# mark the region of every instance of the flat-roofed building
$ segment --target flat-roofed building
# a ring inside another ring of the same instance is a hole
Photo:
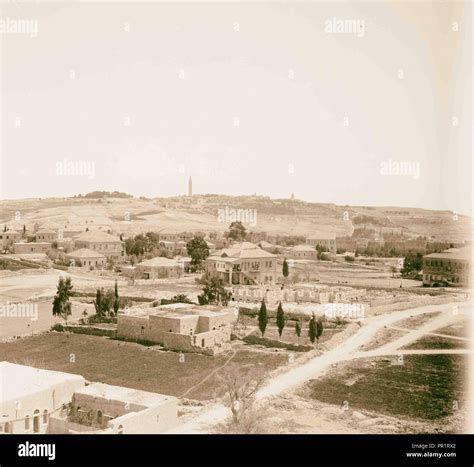
[[[35,240],[38,242],[51,242],[58,240],[58,233],[50,229],[39,229],[35,234]]]
[[[203,353],[213,355],[229,349],[231,334],[231,326],[237,317],[237,309],[231,307],[209,306],[199,306],[187,304],[173,304],[156,307],[131,309],[118,314],[117,337],[146,340],[160,344],[166,348],[172,350]]]
[[[439,253],[428,254],[423,257],[423,284],[429,286],[469,286],[470,282],[471,266],[471,250],[468,246],[460,249],[452,248]]]
[[[74,392],[85,385],[85,381],[82,376],[66,373],[35,368],[3,361],[0,365],[0,433],[16,433],[20,434],[31,433],[46,433],[50,415],[58,412],[67,404],[71,402]]]
[[[69,263],[72,267],[95,268],[101,268],[105,266],[107,260],[106,256],[96,251],[91,250],[86,248],[82,248],[66,254],[66,258]]]
[[[306,240],[306,244],[316,247],[318,246],[324,248],[328,251],[332,253],[336,253],[337,249],[336,244],[336,237],[331,234],[318,234],[310,236]]]
[[[174,278],[181,278],[184,272],[184,263],[174,259],[169,259],[165,257],[156,257],[137,264],[136,267],[136,278],[151,279]]]
[[[97,433],[124,434],[154,434],[164,432],[177,426],[178,422],[177,414],[178,408],[178,401],[176,397],[148,392],[140,390],[100,383],[93,383],[75,391],[69,423],[65,426],[69,432],[83,433],[87,431],[77,425],[83,426]]]
[[[105,232],[98,230],[93,231],[86,231],[74,237],[74,244],[76,249],[80,249],[84,248],[95,251],[103,255],[108,259],[112,259],[116,261],[122,260],[124,254],[123,243],[120,238]]]
[[[306,245],[296,245],[289,250],[289,257],[293,259],[305,259],[316,260],[317,258],[318,252],[314,246]]]
[[[0,433],[28,434],[33,433],[65,434],[157,434],[173,428],[178,424],[177,413],[178,403],[176,397],[100,383],[87,384],[83,376],[56,371],[45,370],[7,362],[0,362]]]
[[[8,230],[0,232],[0,242],[3,248],[4,247],[8,245],[11,245],[20,241],[22,236],[20,232],[13,230],[8,229]]]
[[[15,254],[46,254],[51,248],[51,242],[19,242],[13,244]]]

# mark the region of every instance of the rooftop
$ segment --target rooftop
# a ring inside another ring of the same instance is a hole
[[[335,235],[330,233],[317,233],[319,234],[314,234],[306,238],[316,240],[335,240]]]
[[[439,253],[432,253],[424,256],[424,258],[445,259],[450,259],[470,261],[472,258],[471,248],[467,247],[461,248],[452,248]]]
[[[202,316],[215,316],[229,313],[230,311],[235,312],[235,308],[231,307],[224,307],[212,305],[207,305],[203,307],[197,305],[181,303],[174,304],[162,305],[157,307],[137,308],[133,308],[126,310],[124,314],[130,316],[148,318],[150,315],[174,318],[181,318],[187,316],[193,316],[197,315]]]
[[[94,397],[99,397],[104,398],[110,401],[117,401],[125,403],[132,403],[148,407],[155,406],[171,400],[175,400],[175,397],[171,396],[148,392],[135,389],[99,383],[94,383],[75,391],[75,394],[80,395],[88,395]]]
[[[47,389],[57,384],[65,382],[84,382],[84,378],[79,375],[35,368],[3,361],[0,364],[0,402],[5,402],[13,400],[19,400],[23,397],[34,394]]]
[[[42,234],[56,234],[56,232],[52,230],[48,229],[42,229],[38,230],[35,234],[35,235]]]
[[[95,230],[93,231],[89,231],[83,232],[76,236],[74,240],[82,241],[105,242],[120,242],[120,238],[99,230]]]
[[[161,267],[176,267],[180,266],[180,262],[174,259],[169,259],[165,257],[157,257],[138,263],[138,266]]]
[[[293,247],[292,246],[291,251],[307,251],[316,252],[315,248],[313,246],[307,245],[297,245]]]
[[[104,258],[106,257],[102,254],[98,252],[86,248],[83,248],[76,250],[67,254],[68,257],[79,258]]]
[[[276,255],[270,253],[266,251],[256,247],[252,249],[233,249],[235,248],[225,249],[222,250],[212,258],[217,257],[223,258],[228,257],[239,259],[276,258]]]

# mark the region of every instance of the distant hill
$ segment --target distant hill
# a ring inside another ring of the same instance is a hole
[[[256,225],[246,225],[248,230],[279,234],[301,235],[332,234],[339,236],[350,235],[355,227],[373,228],[381,232],[402,232],[408,236],[423,236],[452,241],[471,240],[470,229],[471,221],[468,216],[454,215],[450,212],[413,208],[391,207],[344,206],[324,203],[312,203],[298,200],[280,199],[258,196],[197,195],[190,197],[154,198],[135,198],[128,194],[116,192],[95,192],[81,197],[10,200],[1,202],[1,223],[13,229],[22,229],[24,223],[31,230],[36,222],[41,227],[61,228],[74,225],[86,225],[90,228],[101,227],[128,234],[150,231],[172,232],[185,231],[225,231],[230,223],[217,214],[223,210],[256,210]]]

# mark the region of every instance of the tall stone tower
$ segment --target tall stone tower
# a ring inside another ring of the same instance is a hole
[[[188,196],[192,197],[192,178],[190,175],[188,182]]]

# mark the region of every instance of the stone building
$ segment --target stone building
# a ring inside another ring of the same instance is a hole
[[[14,252],[16,254],[46,254],[51,248],[51,242],[19,242],[13,244]]]
[[[20,434],[31,433],[46,433],[50,416],[60,411],[63,405],[70,403],[75,391],[84,386],[85,381],[82,376],[60,372],[34,368],[3,361],[0,365],[0,382],[1,386],[0,397],[0,433],[16,433]]]
[[[96,251],[91,250],[86,248],[82,248],[71,252],[65,255],[66,259],[70,265],[70,266],[75,267],[92,268],[90,267],[98,268],[103,268],[106,264],[107,258],[102,254]]]
[[[137,264],[136,267],[136,273],[135,278],[150,279],[173,278],[178,278],[182,277],[184,270],[184,264],[174,259],[170,259],[163,257],[156,257]]]
[[[156,434],[169,430],[177,425],[177,401],[176,397],[99,383],[86,384],[85,379],[79,375],[41,369],[0,361],[0,434],[21,434],[38,433],[61,434]]]
[[[209,276],[220,277],[226,284],[251,284],[274,283],[279,279],[278,271],[277,256],[259,248],[253,245],[253,248],[236,248],[224,249],[207,258],[205,265],[206,274]]]
[[[58,235],[55,231],[48,229],[39,229],[35,234],[35,238],[36,242],[53,242],[57,240],[58,239]]]
[[[237,317],[237,310],[231,307],[207,306],[203,307],[187,304],[171,304],[157,307],[130,309],[118,315],[117,337],[145,340],[158,343],[171,350],[202,353],[210,355],[214,355],[228,349],[230,344],[231,326]]]
[[[0,240],[2,247],[6,247],[7,245],[11,245],[14,243],[19,242],[22,236],[20,232],[13,230],[8,229],[10,230],[2,231],[0,233]]]
[[[123,243],[120,238],[99,230],[89,231],[83,232],[74,237],[74,241],[75,249],[81,249],[83,248],[98,252],[103,255],[108,259],[119,261],[123,259],[124,253]]]
[[[294,259],[302,259],[317,260],[318,252],[314,246],[306,245],[297,245],[289,249],[289,258]]]
[[[337,249],[336,244],[336,236],[329,234],[318,234],[308,237],[306,240],[307,245],[323,247],[328,251],[332,253],[336,253]]]
[[[439,253],[426,254],[423,258],[423,284],[429,286],[470,286],[471,252],[470,247],[459,248],[452,248]]]

